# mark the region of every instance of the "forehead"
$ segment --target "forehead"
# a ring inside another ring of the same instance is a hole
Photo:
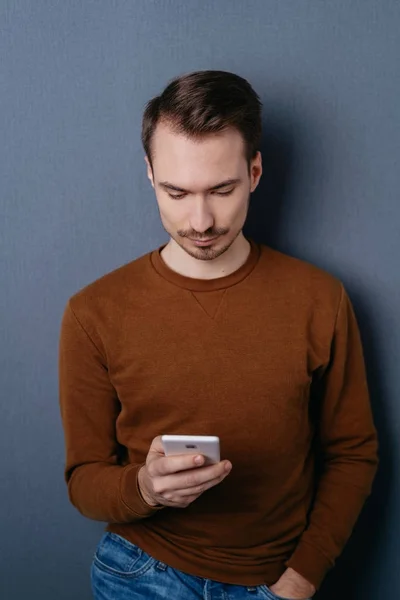
[[[181,133],[176,132],[166,124],[161,122],[157,126],[152,141],[152,157],[156,180],[167,180],[185,187],[214,185],[223,179],[236,178],[245,172],[247,168],[243,138],[237,130],[231,128],[216,134],[210,134],[200,138],[191,138]]]

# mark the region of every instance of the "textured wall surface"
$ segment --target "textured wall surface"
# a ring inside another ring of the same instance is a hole
[[[345,552],[318,595],[323,599],[366,600],[400,596],[400,524],[399,431],[400,279],[399,268],[400,244],[400,77],[400,4],[393,0],[316,1],[264,0],[196,1],[192,0],[0,1],[0,367],[1,389],[0,450],[1,487],[0,502],[1,525],[0,596],[3,600],[51,600],[90,599],[89,564],[104,525],[85,520],[69,505],[63,480],[64,445],[58,407],[57,352],[60,318],[68,297],[90,281],[165,242],[152,190],[146,179],[140,137],[141,114],[146,101],[161,90],[170,78],[188,71],[211,68],[234,71],[249,79],[264,100],[264,179],[253,200],[247,231],[255,238],[321,266],[342,279],[353,299],[364,342],[374,411],[381,441],[381,466],[372,494]]]

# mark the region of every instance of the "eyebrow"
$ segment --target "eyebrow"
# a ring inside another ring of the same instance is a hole
[[[226,187],[230,185],[236,184],[241,182],[241,179],[237,178],[235,179],[229,179],[219,183],[211,187],[206,191],[214,191]],[[165,189],[171,190],[183,193],[189,193],[189,191],[183,188],[178,187],[166,181],[163,181],[158,184]]]

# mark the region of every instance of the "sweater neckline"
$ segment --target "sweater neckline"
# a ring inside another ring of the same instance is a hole
[[[156,272],[162,277],[171,283],[179,287],[195,292],[201,292],[221,290],[237,284],[247,277],[253,270],[258,262],[261,253],[259,245],[249,238],[250,247],[250,252],[246,260],[241,267],[229,275],[212,279],[201,279],[193,278],[180,274],[173,270],[166,264],[161,256],[161,252],[165,248],[166,244],[151,252],[150,257],[152,265]]]

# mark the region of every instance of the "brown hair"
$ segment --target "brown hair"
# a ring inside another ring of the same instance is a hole
[[[230,72],[211,70],[205,70],[187,74],[172,80],[161,94],[148,102],[145,108],[142,124],[142,143],[147,156],[152,164],[151,147],[151,142],[157,123],[162,120],[168,123],[176,131],[192,137],[201,137],[207,134],[217,133],[230,127],[236,128],[242,134],[245,144],[245,152],[247,161],[249,165],[259,149],[261,138],[261,112],[262,104],[258,96],[249,83],[243,78]]]

